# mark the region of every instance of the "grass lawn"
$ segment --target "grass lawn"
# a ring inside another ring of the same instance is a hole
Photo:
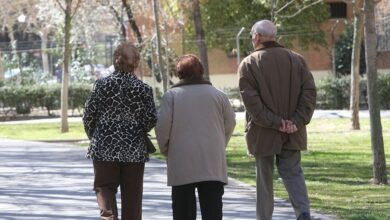
[[[372,175],[372,162],[370,142],[369,122],[367,118],[361,120],[361,130],[357,131],[350,130],[350,119],[314,119],[308,127],[309,150],[302,155],[302,165],[304,170],[312,208],[321,212],[334,215],[342,219],[360,220],[390,219],[390,186],[377,186],[370,183]],[[0,124],[0,138],[35,140],[86,139],[81,123],[70,123],[70,133],[61,134],[59,130],[59,123],[50,123],[46,124],[38,124],[8,125]],[[236,136],[231,139],[228,149],[228,168],[229,176],[236,178],[253,185],[255,184],[255,168],[254,159],[247,156],[244,139],[242,136]],[[382,122],[385,151],[387,155],[387,167],[389,171],[390,151],[390,118],[383,118]],[[281,181],[275,171],[274,183],[276,196],[287,199],[287,194]],[[238,121],[235,133],[244,134],[243,121]],[[157,158],[162,156],[156,154]]]
[[[60,123],[42,123],[40,124],[0,124],[0,138],[16,139],[21,140],[33,140],[37,141],[44,140],[64,140],[87,139],[85,132],[84,134],[84,129],[81,123],[69,123],[69,132],[65,133],[60,133]]]
[[[390,219],[390,185],[384,186],[373,185],[369,182],[372,177],[372,163],[370,139],[369,123],[368,119],[361,120],[361,131],[354,131],[350,129],[350,119],[314,119],[308,127],[308,140],[309,148],[307,152],[303,152],[302,157],[302,164],[304,171],[312,208],[317,210],[337,216],[342,219],[365,220],[384,219]],[[246,149],[243,147],[245,143],[242,137],[233,137],[228,148],[228,152],[229,176],[240,179],[245,182],[255,185],[255,168],[254,159],[246,157]],[[382,122],[385,151],[387,154],[387,168],[390,169],[389,163],[390,159],[390,118],[383,118]],[[275,171],[274,185],[275,189],[275,194],[280,197],[287,199],[288,197],[282,182]],[[240,126],[236,132],[242,132]]]

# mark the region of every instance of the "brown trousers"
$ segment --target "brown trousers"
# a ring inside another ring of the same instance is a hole
[[[120,186],[121,194],[121,211],[122,209],[121,218],[123,220],[142,220],[142,207],[143,185],[144,163],[130,163],[116,162],[94,161],[93,162],[95,176],[94,185],[94,191],[96,192],[97,200],[100,211],[101,220],[118,220],[118,213],[116,197],[118,186]]]

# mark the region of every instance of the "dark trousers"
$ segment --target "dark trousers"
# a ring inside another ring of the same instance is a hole
[[[201,182],[177,186],[172,186],[172,198],[173,220],[196,220],[196,201],[195,188],[198,192],[199,201],[201,210],[202,220],[222,220],[222,209],[223,205],[222,201],[222,197],[224,193],[224,183],[217,181],[205,181]]]
[[[122,220],[142,220],[142,205],[143,185],[144,163],[131,163],[115,162],[93,161],[95,177],[94,184],[94,191],[96,192],[97,200],[100,211],[100,216],[102,220],[118,220],[118,214],[116,196],[118,187],[120,185],[122,210],[121,217]]]

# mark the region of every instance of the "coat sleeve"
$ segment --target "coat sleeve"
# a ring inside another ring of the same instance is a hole
[[[146,89],[146,96],[142,99],[143,105],[143,111],[145,112],[145,116],[143,117],[143,121],[142,121],[145,132],[149,132],[156,124],[157,118],[157,114],[154,101],[153,95],[153,91],[151,87],[147,86]]]
[[[300,59],[301,64],[302,68],[301,71],[302,75],[302,79],[301,92],[299,98],[298,105],[291,119],[295,123],[299,129],[309,123],[313,114],[315,108],[316,102],[316,89],[314,79],[305,62],[302,57]]]
[[[235,113],[229,101],[227,96],[225,94],[224,106],[224,110],[223,114],[224,120],[225,136],[226,140],[226,148],[233,133],[236,123],[235,117]]]
[[[160,150],[161,153],[166,156],[168,155],[169,145],[169,140],[171,133],[172,122],[173,116],[173,99],[172,95],[168,92],[167,91],[162,98],[160,105],[160,110],[159,110],[157,122],[155,130],[156,134],[157,140]]]
[[[271,128],[279,130],[281,123],[282,118],[274,113],[266,106],[264,104],[259,93],[260,90],[257,88],[257,84],[249,65],[244,60],[240,66],[238,71],[239,79],[239,85],[240,93],[244,103],[247,112],[254,123],[262,127]]]
[[[96,128],[96,126],[100,116],[100,109],[101,97],[99,96],[99,92],[101,85],[99,84],[101,84],[99,80],[97,80],[94,86],[90,95],[85,104],[85,107],[84,111],[83,118],[84,129],[89,139],[91,139],[92,138]]]

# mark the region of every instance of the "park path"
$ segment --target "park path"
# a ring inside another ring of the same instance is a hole
[[[51,143],[5,140],[0,140],[0,220],[86,220],[98,219],[98,210],[92,186],[93,180],[93,170],[90,161],[84,158],[85,148],[63,143]],[[171,211],[170,188],[166,186],[166,166],[164,161],[153,159],[147,163],[145,171],[145,178],[143,208],[143,219],[148,220],[172,219]],[[255,220],[255,188],[231,179],[225,190],[224,201],[224,220]],[[274,220],[284,220],[295,219],[291,206],[283,200],[276,198]],[[313,213],[314,219],[331,219],[325,216]],[[201,217],[198,212],[198,220]]]

